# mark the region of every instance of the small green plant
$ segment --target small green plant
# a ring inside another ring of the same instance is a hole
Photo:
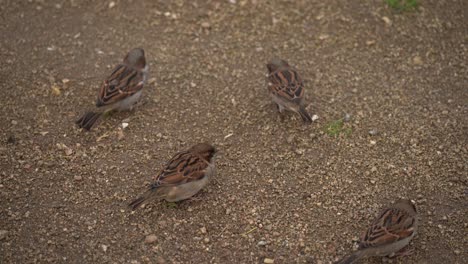
[[[344,125],[344,121],[341,119],[333,121],[326,126],[325,131],[329,136],[331,136],[336,137],[342,133],[346,134],[344,135],[348,135],[352,132],[351,128],[345,128]]]
[[[166,208],[173,209],[177,208],[178,206],[179,205],[175,202],[166,202],[165,205],[166,203]]]
[[[383,0],[385,1],[387,5],[396,10],[401,11],[406,11],[413,10],[418,7],[418,1],[416,0]]]

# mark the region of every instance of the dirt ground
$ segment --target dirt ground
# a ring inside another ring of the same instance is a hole
[[[409,247],[415,250],[411,256],[389,260],[393,263],[466,263],[468,243],[467,235],[468,83],[467,53],[468,45],[468,0],[424,0],[416,11],[402,12],[391,9],[381,1],[304,0],[300,1],[135,1],[32,1],[1,0],[1,53],[0,160],[0,263],[274,263],[331,263],[352,251],[359,236],[381,208],[399,198],[411,198],[417,206],[421,220],[419,232]],[[154,202],[131,214],[126,204],[144,190],[151,178],[174,153],[204,141],[213,143],[220,151],[217,158],[218,176],[194,200],[173,204]],[[114,114],[104,120],[91,132],[80,131],[73,123],[79,115],[93,107],[101,81],[132,47],[145,48],[151,74],[141,105],[131,112]],[[278,114],[267,93],[265,63],[274,56],[286,59],[299,70],[305,80],[309,112],[320,117],[312,125],[304,126],[297,114]],[[382,263],[386,259],[370,258],[359,263]],[[122,122],[130,124],[122,130]]]

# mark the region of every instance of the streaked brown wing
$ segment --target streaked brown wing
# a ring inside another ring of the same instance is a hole
[[[304,96],[303,82],[299,74],[295,70],[288,68],[289,69],[284,69],[276,71],[269,75],[269,80],[272,85],[269,86],[270,91],[274,94],[288,101],[292,101],[299,100]]]
[[[143,82],[144,78],[143,73],[135,69],[123,64],[119,64],[121,65],[116,66],[110,76],[106,79],[101,87],[96,104],[96,106],[100,106],[109,105],[115,103],[124,99],[134,94],[139,91],[143,88]]]
[[[385,245],[401,240],[410,236],[414,233],[414,221],[416,220],[405,212],[394,208],[383,210],[379,216],[372,224],[370,228],[364,233],[359,244],[360,249],[371,247],[376,247]]]
[[[198,156],[188,151],[184,151],[177,154],[167,163],[165,169],[157,176],[156,181],[157,186],[164,186],[177,185],[199,180],[205,176],[205,172],[208,164]]]

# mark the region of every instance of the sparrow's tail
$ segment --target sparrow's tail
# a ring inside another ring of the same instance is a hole
[[[97,120],[101,117],[102,113],[103,112],[87,112],[79,119],[75,122],[80,128],[83,128],[89,131]]]
[[[301,116],[301,117],[305,123],[310,123],[312,122],[312,118],[311,117],[307,111],[304,106],[301,105],[299,109],[299,111],[298,111]]]
[[[334,263],[335,264],[351,264],[358,260],[359,259],[365,256],[364,251],[357,251],[352,254],[345,257],[339,261]]]
[[[138,209],[143,203],[153,199],[162,198],[162,197],[157,190],[159,190],[160,189],[155,187],[157,186],[151,186],[149,190],[148,190],[136,199],[129,203],[129,207],[131,207],[133,211],[134,210]]]

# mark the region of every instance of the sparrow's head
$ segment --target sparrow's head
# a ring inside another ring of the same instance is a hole
[[[145,55],[144,50],[140,48],[135,48],[131,50],[130,50],[124,59],[124,63],[128,65],[138,69],[141,69],[145,68],[146,64]]]
[[[191,152],[196,154],[200,156],[207,161],[210,162],[213,157],[216,153],[216,149],[212,145],[205,143],[200,143],[198,144],[193,146],[190,150]]]
[[[273,58],[267,65],[267,66],[269,73],[272,73],[276,71],[281,68],[289,67],[289,64],[284,60],[277,58]]]

